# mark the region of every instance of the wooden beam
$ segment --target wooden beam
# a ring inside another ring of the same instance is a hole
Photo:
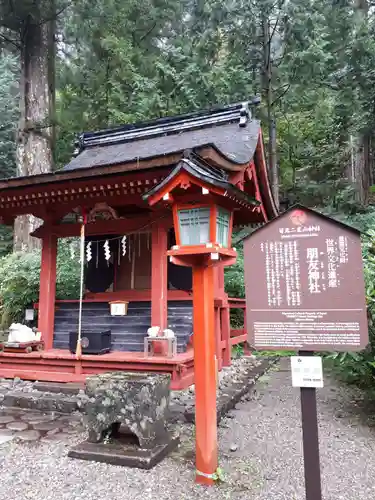
[[[52,234],[48,234],[43,239],[40,278],[39,309],[38,318],[38,328],[42,335],[46,349],[51,349],[53,345],[54,324],[55,304],[56,272],[57,248],[57,237]]]
[[[40,189],[41,185],[45,185],[69,183],[70,187],[72,181],[84,181],[89,179],[126,173],[133,172],[133,173],[152,168],[158,169],[160,168],[174,165],[182,158],[183,152],[170,155],[164,155],[159,157],[115,165],[111,165],[82,169],[62,171],[57,172],[10,179],[4,181],[0,181],[0,195],[4,194],[8,195],[8,190],[34,186]],[[154,173],[159,175],[158,170]]]
[[[51,207],[60,210],[68,210],[84,204],[91,205],[101,201],[107,201],[112,204],[123,205],[126,199],[126,205],[141,203],[146,206],[142,199],[142,195],[153,186],[162,180],[170,172],[170,167],[164,165],[155,172],[143,171],[132,171],[114,175],[105,175],[86,178],[82,176],[76,179],[68,179],[64,181],[50,182],[46,184],[38,184],[30,183],[24,186],[12,187],[9,180],[9,189],[0,189],[0,214],[13,214],[17,215],[29,213],[34,210],[45,210],[50,211]],[[30,176],[29,178],[38,176]]]
[[[164,196],[168,194],[174,190],[182,185],[194,185],[208,189],[212,194],[217,194],[223,197],[225,190],[216,186],[214,186],[199,179],[184,171],[180,171],[180,172],[161,188],[149,197],[148,200],[149,205],[152,206],[159,202],[163,200]],[[207,201],[206,195],[203,195]]]
[[[162,212],[159,214],[150,214],[137,217],[108,220],[102,220],[87,224],[86,229],[86,235],[119,234],[126,234],[126,233],[139,231],[147,228],[150,230],[152,225],[160,218],[160,224],[169,225],[171,220],[168,220],[169,212]],[[53,234],[59,238],[80,236],[80,224],[73,223],[75,224],[43,225],[36,230],[32,235],[35,237],[43,238],[46,234]]]
[[[262,211],[265,218],[265,222],[272,219],[278,215],[278,208],[276,207],[268,177],[267,168],[265,157],[263,140],[262,131],[260,130],[254,158],[255,170],[259,191],[261,196],[262,208],[265,207]]]
[[[167,229],[156,222],[152,229],[151,257],[152,259],[151,282],[151,326],[159,326],[162,330],[167,328],[167,301],[168,297],[167,268]]]

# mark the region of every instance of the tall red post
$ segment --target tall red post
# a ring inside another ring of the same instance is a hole
[[[231,353],[230,330],[230,311],[229,306],[227,303],[221,310],[221,327],[222,339],[225,343],[223,355],[223,366],[231,366]]]
[[[42,339],[44,340],[46,349],[52,349],[53,344],[55,305],[56,271],[57,251],[57,236],[50,234],[42,238],[42,255],[41,260],[40,283],[39,302],[38,323],[38,329],[42,334]]]
[[[151,326],[159,326],[163,331],[167,326],[167,293],[168,289],[167,282],[167,229],[156,222],[152,227],[152,235],[151,250],[152,254],[151,259],[152,264],[151,277]]]
[[[196,483],[211,485],[215,482],[213,476],[218,466],[217,437],[216,392],[215,340],[214,293],[214,271],[212,266],[201,265],[193,267],[193,314],[194,336],[194,359],[196,410],[195,418],[196,428]]]

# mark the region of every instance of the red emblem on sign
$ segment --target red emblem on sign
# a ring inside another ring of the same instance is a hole
[[[298,210],[294,210],[290,215],[290,219],[293,224],[297,226],[299,226],[303,225],[306,221],[307,216],[305,212],[297,209]]]

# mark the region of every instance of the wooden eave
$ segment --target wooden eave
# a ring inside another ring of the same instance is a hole
[[[141,170],[145,178],[143,184],[149,188],[155,183],[156,178],[158,183],[162,174],[157,171],[175,165],[183,156],[184,152],[180,151],[171,155],[123,164],[64,171],[60,171],[32,176],[6,179],[0,180],[0,213],[5,210],[20,213],[16,208],[45,204],[46,199],[48,204],[73,201],[79,198],[78,194],[97,192],[96,186],[102,183],[107,184],[118,191],[117,183],[121,182],[122,189],[128,187],[132,193],[131,181],[127,182],[119,180],[110,182],[107,178],[124,174],[129,177],[132,172],[136,178]],[[213,148],[205,147],[202,154],[204,158],[221,167],[233,171],[239,168],[245,168],[246,164],[241,166],[232,164],[223,157]],[[137,192],[141,194],[147,190],[140,190],[138,185]],[[76,189],[76,185],[85,185]],[[129,194],[123,190],[122,194]],[[22,213],[28,212],[22,209]]]
[[[189,190],[189,186],[193,185],[201,188],[207,190],[207,194],[201,194],[200,198],[203,202],[208,196],[218,198],[225,200],[225,204],[234,207],[238,210],[251,214],[261,211],[260,202],[251,197],[228,182],[227,178],[219,172],[207,165],[200,165],[197,161],[190,158],[184,158],[167,177],[142,196],[152,206],[164,201],[172,202],[175,190],[184,191],[186,188],[186,197],[190,197]],[[179,200],[182,198],[180,194]]]
[[[28,213],[32,213],[43,218],[43,212],[47,214],[53,211],[62,213],[71,207],[88,205],[89,206],[101,201],[113,201],[115,205],[125,205],[134,203],[134,199],[142,202],[141,195],[157,184],[168,174],[168,170],[160,169],[159,171],[145,172],[122,172],[126,175],[109,175],[85,178],[74,178],[62,179],[54,174],[46,174],[43,178],[47,178],[51,181],[37,184],[33,183],[22,183],[16,187],[10,187],[6,189],[0,189],[0,215],[7,218]]]
[[[254,157],[254,163],[256,172],[257,182],[261,199],[262,205],[264,208],[266,218],[265,222],[269,221],[278,216],[279,212],[276,206],[273,196],[271,186],[269,180],[264,150],[264,145],[262,131],[260,130],[257,144]]]
[[[160,211],[156,218],[154,214],[134,215],[130,217],[107,220],[100,220],[86,224],[85,229],[86,236],[106,235],[113,234],[113,235],[126,234],[130,232],[140,232],[149,230],[152,223],[158,220],[160,224],[167,228],[171,227],[172,223],[172,216],[170,210],[165,209]],[[51,224],[47,223],[36,229],[31,235],[40,239],[49,234],[53,234],[60,238],[72,237],[76,237],[80,235],[81,228],[81,224],[77,223],[57,224]]]

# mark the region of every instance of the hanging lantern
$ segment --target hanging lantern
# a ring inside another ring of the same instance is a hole
[[[176,238],[178,246],[186,246],[215,245],[224,248],[230,248],[231,242],[232,212],[215,204],[206,206],[192,207],[175,205],[174,209],[176,225]]]
[[[233,210],[217,203],[187,204],[181,204],[174,202],[172,207],[173,211],[174,226],[176,237],[176,245],[168,252],[171,262],[178,265],[195,265],[204,261],[212,263],[214,261],[223,263],[228,266],[236,260],[236,253],[235,249],[231,248],[233,217]]]

